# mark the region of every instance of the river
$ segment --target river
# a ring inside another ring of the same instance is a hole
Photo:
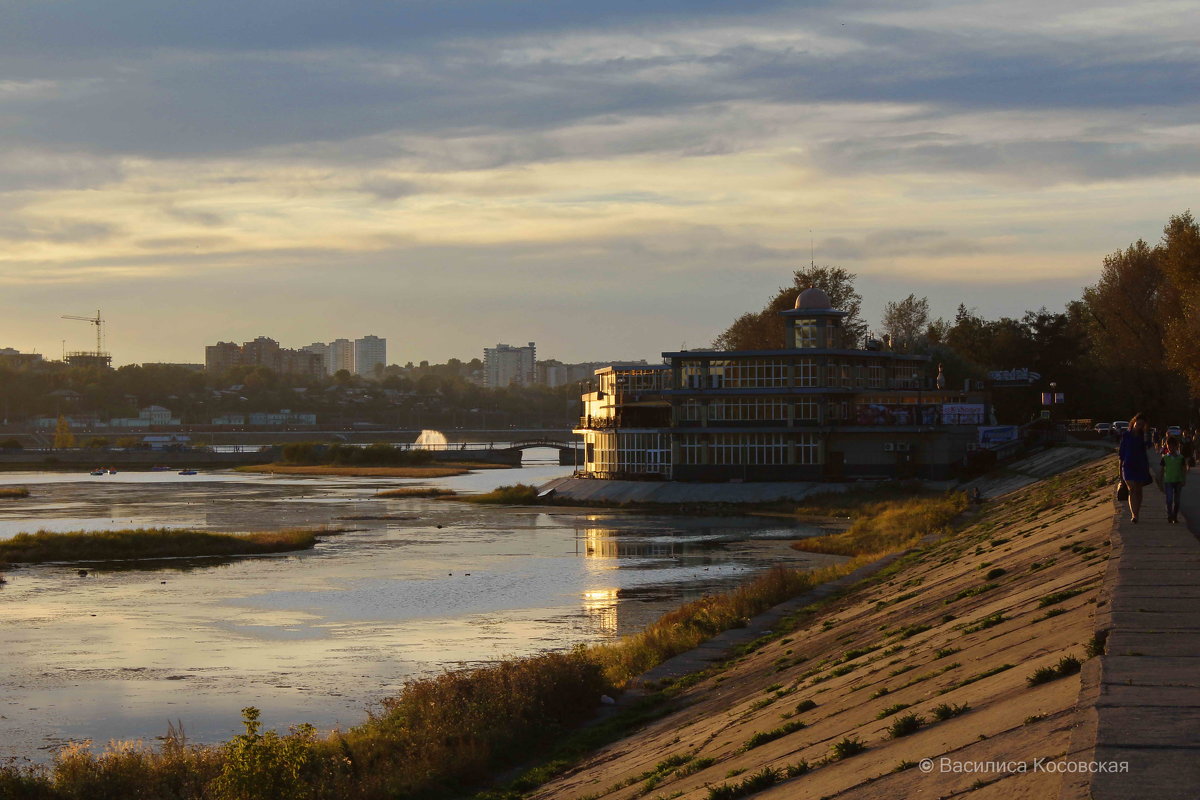
[[[423,499],[377,499],[376,491],[401,485],[433,485],[477,493],[511,482],[540,483],[571,471],[554,463],[555,451],[534,451],[520,469],[486,470],[436,481],[326,477],[285,477],[229,472],[121,474],[97,477],[71,473],[2,473],[0,484],[29,486],[29,499],[0,502],[0,539],[21,531],[176,526],[221,531],[267,530],[300,525],[329,525],[354,529],[325,539],[312,551],[254,558],[169,560],[148,564],[61,564],[9,569],[0,598],[0,756],[44,761],[68,740],[152,739],[165,733],[168,721],[181,721],[191,742],[214,742],[238,733],[241,707],[257,705],[270,728],[310,721],[322,729],[352,726],[411,677],[627,635],[688,598],[729,587],[774,563],[821,564],[832,558],[787,549],[786,541],[819,532],[814,528],[756,517],[706,518],[548,507],[508,508]]]

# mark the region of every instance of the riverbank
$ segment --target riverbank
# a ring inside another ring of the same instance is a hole
[[[323,465],[305,466],[274,463],[239,467],[235,471],[279,475],[316,476],[422,478],[430,479],[449,477],[467,474],[475,469],[490,468],[504,468],[497,465],[473,465],[462,464],[431,466],[364,467]]]
[[[20,533],[10,539],[0,540],[0,564],[37,564],[51,562],[92,562],[211,556],[240,556],[299,551],[313,548],[321,535],[331,535],[341,531],[329,530],[294,529],[240,534],[228,534],[191,530],[153,528],[106,531],[88,531]]]
[[[772,623],[766,636],[698,674],[658,685],[669,697],[669,712],[635,733],[601,749],[536,790],[511,791],[502,796],[563,800],[585,797],[621,800],[647,795],[690,798],[793,798],[797,796],[856,798],[972,795],[981,798],[1057,798],[1061,776],[1057,771],[971,769],[972,764],[1059,762],[1072,750],[1072,725],[1081,688],[1079,668],[1103,648],[1095,635],[1113,528],[1110,466],[1096,463],[1079,467],[988,504],[970,527],[910,554],[847,594]]]

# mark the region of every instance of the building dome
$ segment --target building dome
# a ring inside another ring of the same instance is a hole
[[[814,287],[802,291],[797,298],[795,305],[795,309],[814,310],[826,310],[832,307],[831,301],[827,293],[820,289]]]

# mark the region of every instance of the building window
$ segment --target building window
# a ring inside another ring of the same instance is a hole
[[[660,473],[665,472],[670,463],[670,452],[666,437],[656,433],[619,433],[616,463],[616,471],[624,473]]]
[[[690,389],[699,389],[704,388],[707,371],[704,363],[699,361],[684,361],[681,365],[680,372],[681,388]]]
[[[795,409],[796,420],[806,422],[816,422],[819,418],[818,402],[814,399],[810,398],[805,398],[797,401]]]
[[[720,421],[776,421],[781,422],[787,420],[787,405],[782,399],[772,398],[752,399],[733,398],[726,400],[719,400],[712,403],[709,410],[709,422]]]
[[[796,465],[817,465],[822,463],[821,441],[819,436],[812,434],[804,434],[795,438]]]
[[[811,359],[803,359],[795,363],[795,385],[799,387],[808,388],[816,387],[818,384],[818,370],[815,360]]]
[[[735,361],[713,361],[711,367],[713,375],[721,375],[719,386],[723,388],[780,388],[788,385],[788,366],[785,362],[765,359],[740,359]]]
[[[815,321],[807,320],[802,320],[795,323],[795,346],[798,348],[810,349],[819,347],[818,334],[818,326]]]
[[[905,363],[900,363],[893,366],[893,388],[906,388],[913,389],[920,388],[920,368],[916,365]]]
[[[699,435],[685,435],[678,437],[679,455],[679,463],[683,465],[699,465],[703,463],[703,454],[704,442]]]
[[[712,463],[718,465],[779,465],[787,463],[787,446],[786,437],[778,434],[714,434],[712,444]]]
[[[868,387],[878,389],[885,388],[886,378],[886,374],[884,368],[881,364],[872,362],[868,367],[867,383]]]
[[[678,422],[699,422],[701,419],[701,412],[702,404],[695,400],[688,400],[678,405]]]

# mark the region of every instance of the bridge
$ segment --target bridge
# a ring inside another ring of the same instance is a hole
[[[582,456],[583,450],[581,443],[554,439],[543,438],[516,441],[468,442],[448,443],[444,445],[430,445],[402,444],[396,446],[405,449],[425,449],[430,451],[437,460],[452,460],[461,454],[469,454],[473,457],[513,464],[520,464],[523,451],[536,448],[547,448],[559,450],[559,464],[565,466],[575,466]]]

